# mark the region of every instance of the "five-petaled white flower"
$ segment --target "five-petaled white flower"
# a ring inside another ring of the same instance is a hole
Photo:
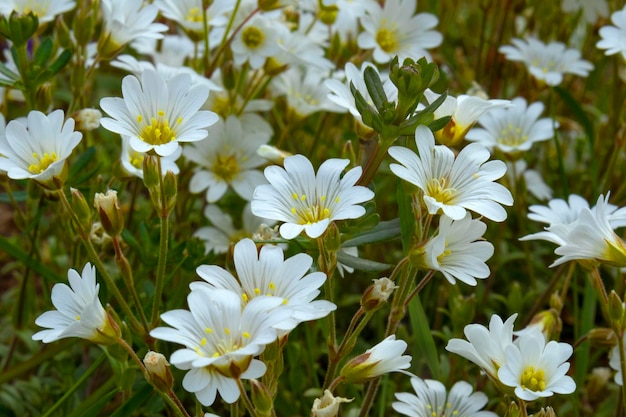
[[[494,254],[494,246],[489,242],[480,240],[486,229],[486,225],[478,219],[472,219],[469,212],[463,219],[455,221],[444,215],[440,218],[438,234],[424,245],[423,249],[424,253],[423,262],[426,268],[441,272],[451,284],[455,284],[457,279],[469,285],[477,285],[476,278],[487,278],[491,272],[485,262]]]
[[[533,143],[546,140],[553,137],[553,120],[549,118],[538,119],[545,106],[540,102],[534,102],[528,106],[526,100],[520,96],[511,101],[511,105],[506,108],[493,109],[479,118],[479,124],[483,127],[471,129],[465,137],[471,141],[476,142],[490,149],[496,148],[507,154],[529,150]]]
[[[177,350],[171,355],[170,362],[181,370],[189,370],[183,379],[182,384],[184,389],[195,394],[198,400],[205,406],[213,404],[217,393],[228,403],[232,403],[238,399],[240,395],[235,378],[248,379],[261,377],[266,371],[265,363],[253,358],[263,352],[266,345],[276,340],[277,335],[273,325],[285,317],[274,308],[281,303],[281,299],[274,297],[258,297],[251,301],[242,309],[240,296],[229,290],[200,287],[192,290],[188,297],[189,310],[178,309],[166,312],[161,315],[162,320],[174,328],[160,327],[151,330],[150,335],[158,339],[185,345],[185,348]]]
[[[397,401],[392,404],[393,409],[399,413],[412,417],[429,417],[433,416],[442,417],[496,417],[496,413],[481,410],[489,402],[487,396],[481,392],[473,392],[472,386],[464,381],[457,381],[448,393],[445,387],[441,382],[434,380],[423,380],[418,377],[412,377],[411,384],[416,393],[395,393]]]
[[[366,187],[355,185],[362,173],[361,167],[352,168],[340,179],[341,174],[350,161],[339,159],[327,159],[319,168],[316,174],[310,161],[302,155],[293,155],[284,159],[284,168],[277,166],[268,166],[264,172],[269,184],[262,184],[255,189],[252,202],[252,212],[257,216],[284,222],[279,228],[282,238],[293,239],[303,231],[311,238],[320,237],[332,221],[357,218],[365,214],[365,208],[357,204],[373,199],[374,193]]]
[[[407,148],[395,145],[388,150],[389,154],[401,164],[390,164],[391,171],[401,178],[415,185],[422,190],[424,202],[430,214],[436,215],[441,211],[453,220],[460,220],[464,218],[468,209],[495,221],[504,221],[507,215],[501,204],[512,205],[513,201],[511,193],[503,186],[494,182],[506,173],[506,165],[501,161],[486,161],[490,158],[489,150],[478,144],[470,144],[461,150],[455,159],[454,151],[443,145],[435,145],[434,136],[428,127],[421,125],[416,128],[415,138],[418,154]]]
[[[395,372],[410,367],[411,356],[402,354],[407,350],[407,343],[402,340],[396,340],[395,335],[390,335],[378,344],[369,349],[364,353],[352,359],[345,364],[340,372],[341,377],[345,379],[347,383],[362,383],[374,378],[390,372]]]
[[[262,67],[267,58],[277,54],[280,50],[278,44],[278,32],[274,26],[282,23],[276,21],[272,21],[268,18],[257,15],[247,22],[243,27],[235,36],[231,44],[231,49],[233,53],[233,59],[235,64],[239,66],[247,61],[252,68],[257,69]]]
[[[509,61],[519,61],[524,63],[533,77],[544,82],[550,86],[557,86],[562,82],[563,74],[573,74],[586,77],[594,67],[590,62],[581,59],[581,55],[578,50],[566,48],[564,44],[559,42],[551,42],[547,45],[540,41],[534,38],[529,38],[525,40],[515,38],[510,41],[514,44],[499,47],[499,52],[503,53]]]
[[[206,282],[197,282],[190,285],[193,291],[197,287],[207,286],[226,289],[238,294],[244,305],[258,296],[272,296],[281,298],[283,304],[279,308],[290,310],[288,319],[273,326],[278,329],[289,331],[296,327],[301,322],[318,319],[326,316],[337,307],[327,300],[314,300],[320,293],[319,289],[326,280],[325,274],[321,272],[308,273],[313,263],[312,257],[304,253],[297,254],[285,260],[283,251],[280,247],[272,245],[264,245],[258,254],[256,244],[250,239],[243,239],[236,244],[234,250],[234,263],[238,279],[234,277],[227,271],[217,265],[200,265],[195,272]]]
[[[110,344],[116,340],[116,332],[105,311],[98,297],[99,285],[96,281],[96,268],[87,262],[80,274],[74,269],[68,270],[68,279],[70,286],[60,283],[54,285],[51,295],[52,303],[58,309],[45,312],[36,319],[35,324],[47,328],[36,333],[32,336],[33,340],[40,340],[47,344],[63,338],[72,337],[78,337],[98,343]]]
[[[62,175],[66,160],[82,138],[82,133],[74,131],[74,119],[64,120],[64,111],[56,110],[48,115],[34,110],[27,115],[26,119],[11,120],[6,127],[4,135],[0,135],[0,170],[5,170],[10,179],[32,179],[40,183],[47,183],[55,177]]]
[[[0,15],[9,16],[14,11],[23,14],[31,12],[36,15],[40,24],[52,21],[55,16],[76,8],[76,0],[49,0],[45,1],[27,0],[5,0],[0,3]]]
[[[505,348],[505,362],[498,371],[498,378],[503,384],[514,388],[515,395],[519,398],[526,401],[533,401],[539,398],[552,396],[554,393],[569,394],[575,391],[576,385],[573,379],[566,374],[570,366],[567,360],[573,352],[572,346],[566,343],[553,341],[546,342],[545,338],[539,330],[522,333],[514,342]]]
[[[435,48],[442,43],[443,37],[438,31],[432,30],[438,23],[437,17],[429,13],[423,13],[415,14],[416,0],[387,0],[382,8],[378,3],[373,3],[370,10],[361,18],[361,23],[364,29],[357,38],[358,46],[364,49],[374,49],[373,56],[376,63],[387,63],[397,54],[400,63],[406,58],[416,59],[423,56],[430,57],[426,49]]]
[[[99,104],[110,117],[101,118],[101,125],[110,131],[129,136],[131,148],[138,152],[146,152],[153,150],[160,156],[172,155],[178,148],[180,142],[198,141],[207,137],[207,127],[217,122],[218,116],[213,112],[199,110],[208,97],[208,88],[200,85],[191,86],[191,77],[187,74],[179,74],[166,81],[156,71],[146,70],[141,74],[141,82],[135,75],[127,75],[122,82],[122,97],[104,97]]]

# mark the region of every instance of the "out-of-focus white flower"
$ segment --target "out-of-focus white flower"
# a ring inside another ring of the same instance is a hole
[[[234,116],[230,116],[224,121],[220,120],[208,129],[209,138],[192,144],[186,147],[183,152],[186,158],[196,163],[197,167],[189,185],[191,193],[197,193],[206,190],[206,200],[210,203],[217,202],[224,194],[231,186],[238,195],[247,200],[251,200],[255,187],[265,182],[265,178],[261,172],[255,169],[267,162],[256,153],[259,146],[266,144],[269,138],[265,134],[247,132],[244,128],[240,119]]]
[[[443,39],[442,34],[432,29],[439,23],[437,17],[429,13],[420,13],[415,16],[416,0],[387,0],[382,8],[378,3],[373,3],[370,10],[360,19],[364,30],[357,38],[358,46],[364,49],[374,49],[373,56],[375,63],[387,63],[397,54],[400,62],[409,57],[415,59],[425,56],[431,58],[427,50],[439,46]]]
[[[545,106],[540,102],[535,102],[528,106],[525,98],[517,97],[511,101],[511,105],[505,108],[497,108],[490,111],[479,118],[479,124],[483,127],[471,129],[466,136],[468,140],[479,143],[491,150],[495,147],[505,153],[514,153],[529,150],[535,142],[547,140],[553,136],[553,121],[549,118],[539,118]]]
[[[490,242],[480,240],[486,229],[486,225],[478,219],[472,219],[469,212],[463,219],[455,221],[444,215],[440,218],[438,234],[426,243],[423,248],[424,254],[422,260],[425,268],[441,272],[451,284],[455,284],[457,279],[469,285],[477,285],[476,278],[482,279],[489,277],[490,271],[485,262],[493,255],[494,247]]]
[[[362,383],[374,378],[390,372],[395,372],[409,367],[412,358],[408,355],[403,355],[407,347],[407,343],[401,340],[396,340],[395,335],[391,335],[362,354],[352,359],[344,365],[339,374],[345,379],[347,383]]]
[[[441,382],[434,380],[423,380],[417,377],[412,377],[411,384],[416,393],[395,393],[397,401],[392,404],[393,409],[399,413],[411,417],[455,417],[459,416],[468,417],[496,417],[496,413],[481,410],[489,402],[487,396],[481,392],[473,392],[472,386],[464,381],[459,381],[454,384],[449,393]]]
[[[8,16],[14,11],[21,14],[25,14],[31,12],[36,15],[40,24],[50,22],[58,15],[74,9],[77,6],[75,0],[48,0],[44,1],[32,0],[5,0],[0,3],[0,15]]]
[[[88,262],[80,274],[74,268],[68,271],[69,286],[62,283],[55,284],[51,294],[52,304],[58,309],[45,312],[36,319],[35,324],[47,328],[36,333],[32,336],[33,340],[40,340],[45,343],[50,343],[68,337],[78,337],[98,343],[110,344],[117,339],[119,329],[115,329],[113,324],[109,320],[105,311],[98,297],[99,285],[96,281],[96,269]]]
[[[214,252],[214,254],[220,254],[225,253],[229,250],[230,246],[243,238],[253,238],[255,234],[260,234],[264,226],[266,227],[274,225],[275,221],[258,217],[251,213],[250,203],[246,203],[242,213],[242,225],[241,229],[235,228],[232,218],[221,210],[217,205],[206,205],[204,212],[205,217],[211,222],[212,226],[202,227],[195,232],[194,236],[203,240],[205,244],[205,253]]]
[[[445,349],[450,352],[455,353],[471,361],[483,369],[493,380],[498,381],[498,371],[503,365],[505,361],[505,349],[512,344],[513,338],[513,327],[517,314],[514,314],[504,322],[499,316],[494,314],[490,319],[489,328],[483,326],[478,324],[470,324],[464,327],[464,333],[468,340],[458,339],[456,338],[449,340]]]
[[[122,82],[122,98],[108,97],[101,99],[100,106],[110,117],[101,118],[101,125],[112,132],[130,136],[130,147],[137,152],[146,152],[153,150],[160,156],[172,155],[178,148],[180,142],[190,142],[202,140],[208,135],[206,128],[217,122],[218,118],[214,112],[199,110],[208,97],[208,88],[200,86],[191,87],[191,77],[185,74],[178,75],[166,81],[156,72],[146,69],[141,75],[141,80],[133,75],[125,76]]]
[[[590,62],[581,59],[581,55],[579,51],[574,49],[568,49],[563,43],[557,42],[551,42],[547,45],[540,41],[534,38],[520,39],[515,38],[510,41],[514,44],[499,47],[499,52],[503,53],[508,60],[523,62],[527,67],[532,76],[538,80],[544,81],[548,86],[555,86],[560,84],[563,78],[563,74],[574,74],[585,78],[594,67]]]
[[[507,175],[511,184],[517,181],[521,178],[525,183],[526,190],[535,197],[540,200],[547,200],[552,198],[553,192],[551,188],[545,183],[539,171],[531,169],[527,169],[527,165],[526,161],[522,159],[519,159],[514,162],[507,162]]]
[[[373,68],[378,74],[378,70],[371,62],[364,62],[359,70],[354,64],[348,62],[345,67],[345,71],[346,83],[342,82],[336,79],[327,79],[324,83],[331,91],[328,98],[341,107],[347,109],[360,123],[362,120],[361,116],[356,107],[355,100],[350,88],[351,82],[361,94],[367,103],[373,106],[373,101],[367,89],[364,79],[364,73],[366,68]],[[397,100],[398,92],[397,87],[392,83],[387,74],[381,74],[379,73],[387,99],[391,102]]]
[[[562,394],[569,394],[575,391],[576,385],[573,379],[566,374],[570,366],[567,360],[573,352],[572,346],[566,343],[551,341],[547,342],[541,332],[537,330],[520,335],[513,344],[508,345],[505,349],[505,361],[498,371],[498,378],[503,384],[513,388],[517,397],[526,401],[533,401],[539,398],[551,396],[555,393]]]
[[[582,8],[582,14],[586,22],[591,24],[595,24],[599,17],[604,17],[608,16],[609,8],[606,0],[562,0],[561,7],[564,12],[571,13],[578,13]]]
[[[217,265],[200,265],[195,272],[206,282],[196,282],[189,285],[194,290],[200,287],[221,288],[229,290],[239,295],[241,301],[244,305],[259,296],[268,296],[279,297],[283,303],[278,308],[289,311],[288,318],[282,322],[274,324],[274,327],[284,331],[290,331],[302,322],[318,319],[326,316],[337,308],[334,304],[325,300],[314,300],[320,293],[319,289],[326,280],[325,274],[321,272],[308,273],[314,260],[308,255],[301,253],[285,260],[283,251],[280,247],[272,245],[264,245],[258,253],[254,242],[246,238],[236,244],[234,250],[234,262],[238,280],[227,271]]]
[[[358,218],[365,214],[365,208],[358,205],[373,198],[375,193],[365,187],[355,185],[362,173],[361,167],[352,168],[341,178],[342,172],[350,161],[339,159],[327,159],[319,168],[316,174],[310,161],[302,155],[293,155],[284,159],[284,167],[270,166],[265,169],[265,176],[269,183],[260,185],[255,189],[252,202],[252,211],[255,215],[284,222],[279,228],[282,238],[293,239],[303,231],[311,238],[318,238],[325,232],[331,222],[338,220]]]
[[[170,363],[182,370],[188,370],[182,382],[184,389],[195,394],[199,402],[206,406],[213,404],[218,391],[225,402],[232,403],[238,399],[240,393],[234,378],[248,379],[260,377],[266,372],[265,363],[253,358],[263,352],[266,345],[276,340],[277,335],[273,325],[285,317],[274,308],[282,302],[277,297],[256,297],[242,309],[240,296],[230,290],[200,288],[191,291],[188,297],[189,310],[178,309],[166,312],[161,315],[162,320],[173,327],[157,327],[149,333],[154,338],[184,345],[186,347],[176,351],[171,355]]]
[[[130,175],[143,179],[143,161],[146,154],[145,152],[137,152],[129,145],[130,137],[126,135],[121,135],[122,141],[122,150],[120,158],[122,169]],[[179,147],[175,152],[167,156],[161,158],[161,172],[164,176],[168,170],[178,176],[179,170],[176,160],[181,156],[183,151],[182,147]]]
[[[0,135],[0,170],[7,171],[8,178],[15,179],[32,179],[42,184],[47,183],[56,177],[63,176],[66,160],[82,138],[82,133],[74,131],[74,119],[64,120],[64,111],[56,110],[48,115],[34,110],[29,112],[25,119],[13,120],[7,124],[4,135]]]
[[[288,70],[277,76],[272,82],[272,86],[277,93],[285,95],[286,100],[289,107],[298,117],[305,117],[311,114],[319,111],[336,112],[343,112],[346,110],[328,98],[330,91],[323,82],[326,78],[319,70],[296,67]]]
[[[623,58],[626,59],[626,44],[624,40],[626,37],[626,5],[622,10],[618,10],[611,15],[611,21],[616,26],[605,26],[599,29],[599,34],[602,39],[595,45],[600,49],[604,49],[606,55],[613,55],[621,52]]]
[[[99,109],[89,108],[84,108],[75,113],[74,119],[76,120],[76,129],[81,130],[89,131],[97,129],[100,125],[100,121],[102,114]]]
[[[506,171],[506,165],[501,161],[487,161],[490,155],[487,149],[477,144],[470,144],[461,150],[455,159],[454,152],[444,145],[435,145],[434,136],[428,127],[422,125],[417,127],[415,137],[418,154],[407,148],[398,146],[391,147],[388,152],[399,164],[391,164],[390,168],[395,175],[415,185],[423,191],[423,200],[430,214],[437,214],[441,211],[453,220],[460,220],[464,218],[468,209],[495,221],[504,221],[507,215],[501,204],[512,205],[513,199],[510,192],[504,187],[494,181],[503,176]]]
[[[266,59],[273,56],[279,52],[278,42],[277,44],[278,33],[274,26],[282,23],[257,15],[242,27],[240,31],[236,34],[231,43],[231,49],[233,53],[233,59],[236,65],[240,66],[247,61],[253,69],[257,69],[262,67]]]
[[[139,38],[144,37],[159,39],[163,37],[162,32],[167,31],[168,27],[161,23],[154,23],[158,13],[158,9],[156,5],[152,4],[144,4],[143,0],[101,0],[100,4],[103,18],[103,29],[98,46],[99,52],[106,57],[116,55],[125,45],[130,43]]]
[[[615,383],[621,386],[623,385],[623,378],[621,366],[619,348],[619,344],[616,344],[611,350],[609,354],[609,365],[612,370],[616,371],[614,378]],[[626,342],[626,335],[625,333],[624,338]]]
[[[434,133],[439,143],[449,146],[456,146],[464,139],[467,133],[482,115],[492,110],[502,108],[509,105],[511,101],[495,99],[486,100],[478,96],[461,95],[456,98],[451,96],[447,96],[443,103],[434,111],[435,120],[450,115],[451,119],[445,127]],[[441,96],[427,88],[424,93],[428,103],[433,103]]]
[[[195,37],[204,35],[203,14],[203,6],[201,0],[156,0],[155,2],[164,17],[175,22],[188,33]],[[225,15],[233,10],[235,3],[229,0],[214,0],[205,12],[207,21],[209,28],[216,25],[222,25]]]

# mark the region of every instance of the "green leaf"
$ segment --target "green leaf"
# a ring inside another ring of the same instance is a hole
[[[28,265],[32,270],[40,275],[48,281],[54,283],[63,282],[66,278],[60,276],[54,271],[48,268],[37,259],[32,257],[26,252],[14,244],[8,239],[6,237],[0,236],[0,250],[4,251],[14,259],[25,265]]]
[[[63,51],[51,65],[49,68],[50,72],[54,75],[56,74],[68,64],[70,60],[72,55],[72,51],[65,49],[67,50],[63,50]]]
[[[140,415],[136,413],[148,400],[154,401],[154,391],[151,385],[144,383],[143,386],[136,391],[131,398],[130,398],[109,417],[124,417],[134,415]]]
[[[436,132],[439,130],[444,128],[449,122],[451,118],[451,116],[446,116],[435,120],[428,124],[429,129],[434,132]]]
[[[383,113],[385,106],[389,103],[385,92],[379,75],[375,69],[369,66],[364,69],[364,81],[373,103],[375,107],[379,113]]]
[[[403,181],[399,180],[397,182],[397,195],[400,218],[400,226],[403,249],[404,254],[408,254],[412,246],[414,236],[416,221],[413,213],[410,195],[408,195],[405,189],[405,185]]]
[[[374,228],[352,237],[342,243],[342,247],[348,247],[357,246],[389,240],[400,236],[400,220],[398,218],[392,220],[379,222]]]
[[[414,357],[423,357],[432,374],[434,379],[441,379],[441,373],[438,354],[434,339],[425,313],[419,297],[415,297],[408,305],[408,309],[411,325],[414,343],[412,353]]]
[[[39,46],[35,51],[34,56],[34,63],[40,67],[44,68],[49,59],[52,52],[53,44],[52,39],[48,37],[43,40]]]
[[[0,62],[0,73],[4,75],[8,78],[14,82],[20,79],[20,75],[15,73],[7,67],[4,63]]]
[[[341,264],[363,271],[381,272],[392,268],[394,265],[385,264],[374,261],[361,258],[350,255],[342,251],[337,251],[337,259]]]

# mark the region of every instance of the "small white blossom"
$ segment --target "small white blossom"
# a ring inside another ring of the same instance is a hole
[[[623,58],[626,59],[626,44],[624,40],[626,37],[626,5],[624,8],[615,12],[611,16],[611,21],[616,26],[605,26],[599,29],[599,34],[602,39],[595,45],[600,49],[604,49],[606,55],[613,55],[621,52]]]
[[[407,343],[401,340],[396,340],[395,335],[391,335],[362,354],[352,359],[344,365],[340,373],[347,383],[361,383],[390,372],[395,372],[410,367],[411,356],[402,354],[407,350]]]

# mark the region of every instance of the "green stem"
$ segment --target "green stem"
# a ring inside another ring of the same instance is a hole
[[[560,179],[562,190],[562,195],[565,199],[569,194],[569,189],[565,172],[562,153],[560,144],[557,133],[557,126],[555,120],[554,87],[550,87],[549,94],[550,115],[551,115],[553,130],[553,140],[557,156],[558,166]]]
[[[247,394],[246,390],[240,378],[236,378],[235,380],[239,389],[241,396],[241,398],[243,402],[251,417],[258,417],[255,406],[254,405],[251,401]]]
[[[163,182],[163,176],[159,174],[159,182],[161,201],[161,210],[159,211],[160,221],[160,238],[159,253],[156,277],[154,299],[150,323],[152,328],[156,327],[159,321],[159,312],[161,301],[165,277],[165,272],[168,248],[169,228],[168,212]],[[159,156],[157,159],[157,164],[158,172],[161,173],[161,160]]]
[[[91,261],[96,267],[107,286],[107,287],[112,293],[129,320],[132,328],[139,333],[143,335],[143,329],[127,303],[124,296],[121,293],[102,262],[99,257],[88,236],[83,231],[79,220],[76,214],[73,210],[63,190],[58,190],[58,194],[63,205],[71,217],[73,222],[75,223],[75,227],[87,250],[88,256]]]
[[[623,407],[626,407],[626,384],[624,384],[626,377],[626,355],[624,339],[624,333],[622,329],[617,335],[618,337],[618,346],[620,358],[620,364],[622,376],[621,392],[622,396],[622,401]]]

